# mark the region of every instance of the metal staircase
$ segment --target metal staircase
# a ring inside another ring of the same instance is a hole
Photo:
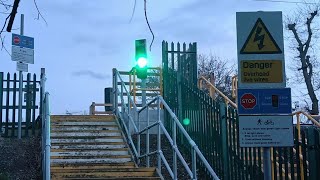
[[[55,115],[51,117],[51,179],[134,179],[159,179],[155,171],[155,168],[141,168],[137,167],[133,160],[127,145],[124,140],[121,132],[113,115],[101,116],[86,116],[82,115],[76,116]]]

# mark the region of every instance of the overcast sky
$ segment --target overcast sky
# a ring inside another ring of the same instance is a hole
[[[39,73],[42,67],[46,68],[47,76],[47,90],[51,95],[51,110],[53,114],[63,114],[66,110],[73,111],[87,111],[91,102],[103,102],[103,89],[112,85],[111,68],[127,71],[133,66],[134,52],[134,39],[146,38],[149,44],[152,38],[144,18],[143,0],[137,0],[136,10],[133,19],[129,22],[134,4],[134,0],[67,0],[37,1],[40,10],[48,24],[41,20],[36,20],[37,12],[32,1],[23,0],[20,4],[18,11],[25,14],[25,30],[24,34],[35,38],[35,65],[29,65],[29,72]],[[147,8],[149,21],[155,36],[154,44],[149,55],[152,59],[152,66],[159,66],[161,62],[161,40],[178,42],[198,42],[198,53],[212,53],[225,59],[229,59],[230,63],[236,63],[236,12],[247,11],[283,11],[284,15],[289,14],[297,5],[292,3],[261,2],[250,0],[148,0]],[[16,64],[5,51],[0,51],[0,72],[15,72]],[[5,33],[6,38],[5,44],[11,53],[11,34]],[[19,28],[20,14],[18,14],[13,28]],[[6,15],[0,15],[1,24]],[[20,33],[16,29],[13,33]]]

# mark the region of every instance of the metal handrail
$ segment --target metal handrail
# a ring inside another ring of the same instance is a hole
[[[210,82],[204,77],[203,76],[199,78],[199,87],[200,89],[202,85],[202,81],[204,81],[211,87],[209,88],[213,88],[216,92],[217,91],[219,95],[223,97],[225,99],[225,103],[228,104],[228,103],[234,107],[237,108],[237,104],[235,103],[231,100],[225,95],[217,88]]]
[[[43,99],[41,99],[42,103],[42,118],[41,116],[42,122],[42,173],[43,179],[48,180],[50,180],[50,151],[51,147],[50,136],[50,108],[49,93],[47,92],[45,92],[45,84],[46,78],[44,74],[42,75],[41,81],[42,95]]]
[[[146,166],[149,167],[150,165],[150,156],[156,154],[158,158],[157,167],[158,170],[161,174],[161,163],[163,163],[168,171],[172,179],[177,179],[177,159],[179,159],[188,173],[192,179],[197,179],[196,165],[197,163],[197,155],[199,159],[204,165],[207,170],[214,179],[219,179],[215,172],[209,164],[196,144],[185,130],[175,114],[173,112],[162,97],[163,96],[158,96],[153,99],[140,109],[137,109],[133,99],[131,98],[119,73],[115,68],[114,71],[114,92],[115,98],[114,105],[117,105],[118,101],[118,95],[121,99],[121,106],[120,110],[115,106],[115,113],[120,119],[119,123],[121,123],[127,135],[129,140],[129,144],[132,146],[134,154],[139,164],[140,159],[145,157],[147,161]],[[183,135],[188,141],[192,149],[192,168],[190,169],[187,163],[184,159],[178,148],[177,144],[176,139],[177,128]],[[162,152],[161,145],[161,130],[167,138],[173,150],[173,167],[172,170]],[[170,115],[173,120],[172,122],[173,128],[173,137],[171,137],[161,121],[160,111],[161,111],[160,107],[161,103]],[[157,150],[154,152],[149,152],[149,130],[157,125]],[[157,104],[158,120],[154,123],[150,125],[149,122],[149,106],[155,103]],[[137,148],[132,140],[132,138],[125,122],[123,122],[124,116],[128,117],[129,121],[134,127],[134,132],[137,136]],[[146,131],[146,153],[142,155],[140,153],[140,135]],[[139,120],[140,122],[140,113],[146,110],[147,122],[147,127],[141,130],[140,129]],[[127,106],[124,102],[124,90],[128,96],[128,103]],[[130,111],[133,110],[138,115],[133,117]],[[118,88],[118,79],[120,80],[121,88]],[[138,122],[136,126],[135,120]]]

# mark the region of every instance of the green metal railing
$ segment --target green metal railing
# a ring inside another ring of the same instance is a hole
[[[187,118],[190,119],[190,124],[184,128],[195,142],[196,142],[206,158],[221,179],[233,179],[238,180],[253,179],[263,179],[263,148],[240,148],[238,135],[239,129],[237,109],[232,107],[231,103],[216,101],[203,91],[199,90],[191,75],[197,72],[185,73],[185,64],[196,64],[196,58],[186,58],[182,54],[187,54],[191,57],[195,57],[196,51],[193,47],[180,51],[180,45],[177,43],[176,50],[172,43],[170,51],[168,48],[168,43],[164,42],[163,45],[164,98],[170,107],[178,116],[180,120]],[[294,147],[286,147],[272,148],[272,167],[273,179],[296,179],[301,180],[308,179],[315,180],[320,178],[320,128],[310,125],[301,127],[301,135],[299,138],[299,128],[295,126],[294,131],[295,138],[294,141]],[[183,145],[187,142],[178,131],[177,136],[177,144]],[[170,117],[165,113],[165,125],[168,129],[172,128],[169,122]],[[190,149],[187,146],[183,149],[186,154],[190,154]],[[198,167],[202,167],[200,161]]]
[[[18,111],[19,103],[18,105],[19,84],[19,80],[15,72],[13,76],[8,73],[7,72],[6,77],[3,72],[0,72],[0,131],[3,137],[12,137],[17,136],[18,120]],[[23,136],[35,135],[36,131],[39,127],[41,110],[37,101],[40,97],[40,82],[41,81],[37,80],[36,74],[31,75],[29,72],[26,77],[23,81],[23,88],[24,102],[22,105],[23,112],[22,127],[24,131]]]

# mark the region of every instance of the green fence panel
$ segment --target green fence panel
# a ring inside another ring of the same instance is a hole
[[[37,101],[36,97],[37,97],[35,92],[37,92],[36,89],[36,83],[37,85],[36,78],[36,74],[34,74],[33,77],[32,88],[33,88],[31,92],[32,92],[31,97],[32,95],[32,101],[31,105],[34,106],[36,103],[36,99]],[[36,123],[35,125],[36,121],[36,108],[32,108],[32,134],[35,135]]]
[[[18,86],[19,84],[19,80],[16,73],[12,76],[8,72],[5,79],[3,76],[4,72],[0,72],[0,125],[2,136],[7,137],[13,137],[17,136],[18,120],[18,105],[19,107],[18,100],[19,90]],[[41,89],[37,88],[37,83],[41,83],[36,78],[36,74],[34,74],[31,80],[31,74],[29,73],[26,80],[22,80],[23,84],[22,83],[23,89],[23,95],[26,105],[22,104],[22,109],[24,114],[22,116],[22,130],[24,131],[23,136],[28,136],[31,134],[35,135],[37,123],[37,119],[39,119],[39,112],[37,115],[37,110],[39,107],[37,104],[37,93]],[[27,130],[31,129],[33,130],[30,132]],[[4,132],[1,130],[4,129]]]
[[[16,102],[16,98],[17,90],[16,92],[17,86],[17,75],[18,74],[14,73],[13,90],[14,88],[13,93],[13,99],[12,97],[13,101],[12,106],[13,106],[12,113],[12,122],[11,135],[12,137],[15,136],[15,130],[16,114],[16,109],[17,111]]]
[[[4,137],[8,137],[8,133],[9,127],[8,129],[9,123],[9,106],[10,100],[9,102],[10,98],[10,91],[7,91],[6,94],[6,110],[5,125],[5,130]],[[7,80],[6,87],[8,88],[10,87],[10,83],[9,78],[10,80],[10,75],[11,74],[7,73]]]
[[[3,73],[3,72],[0,72],[0,135],[2,132],[2,124],[3,108],[3,88],[4,90],[3,85],[4,80]]]

